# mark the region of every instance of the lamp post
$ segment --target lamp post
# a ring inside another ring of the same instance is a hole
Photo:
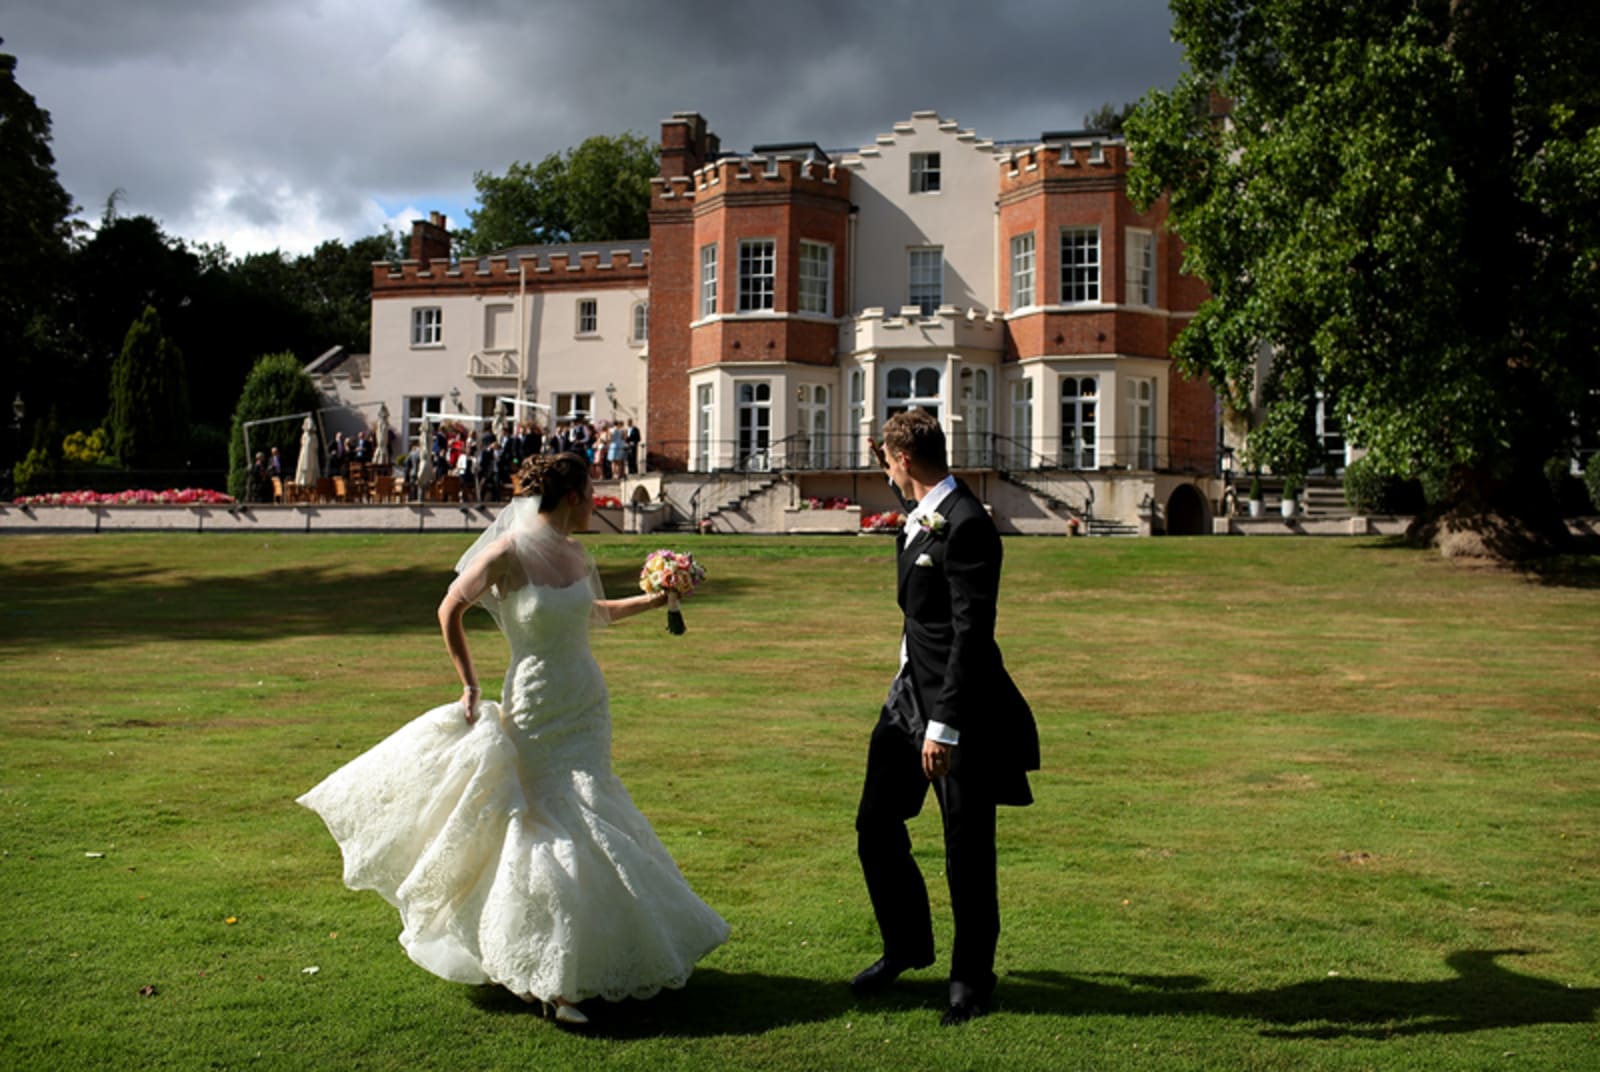
[[[614,383],[608,382],[604,390],[608,399],[614,422],[615,416],[615,412],[617,407],[616,398],[617,389]]]
[[[452,386],[449,392],[449,397],[453,407],[457,412],[461,412],[461,393],[458,386]]]

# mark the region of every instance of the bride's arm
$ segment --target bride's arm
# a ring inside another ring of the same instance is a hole
[[[641,595],[624,599],[595,600],[595,607],[606,620],[613,623],[649,609],[665,605],[668,600],[665,592],[652,595]]]
[[[437,614],[446,649],[463,685],[462,703],[465,709],[465,718],[470,726],[476,719],[476,709],[481,697],[481,691],[467,642],[463,621],[466,610],[504,573],[509,545],[487,550],[451,583],[437,610]]]

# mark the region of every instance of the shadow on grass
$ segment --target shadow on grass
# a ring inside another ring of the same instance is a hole
[[[685,989],[664,991],[650,1000],[613,1003],[597,999],[581,1005],[592,1024],[583,1032],[607,1039],[631,1039],[655,1037],[702,1037],[756,1035],[787,1026],[832,1020],[846,1014],[855,1004],[845,982],[751,973],[731,973],[710,969],[698,969]],[[539,1005],[529,1005],[500,987],[482,987],[474,991],[472,1000],[486,1012],[508,1015],[541,1016]]]
[[[437,633],[436,608],[454,575],[452,559],[433,567],[410,567],[377,573],[354,571],[343,565],[276,567],[245,575],[174,577],[165,568],[136,563],[81,569],[56,563],[0,565],[0,590],[8,594],[0,615],[0,649],[115,646],[131,640],[258,640],[300,636],[378,637],[406,633]],[[638,592],[638,566],[607,564],[599,569],[607,594],[620,599]],[[721,579],[709,594],[695,597],[697,603],[735,597],[743,586],[737,578]],[[469,628],[493,629],[488,617],[476,613],[468,617]]]
[[[1524,950],[1467,950],[1446,957],[1454,978],[1417,982],[1332,977],[1272,988],[1236,992],[1207,989],[1203,977],[1037,971],[1010,972],[999,982],[996,1010],[1021,1015],[1202,1016],[1261,1023],[1263,1036],[1290,1039],[1354,1037],[1376,1039],[1552,1024],[1591,1024],[1600,1005],[1600,988],[1574,988],[1503,968],[1498,958],[1526,954]],[[757,1035],[777,1028],[836,1019],[856,1013],[862,1017],[927,1009],[932,1014],[943,1009],[948,985],[940,979],[903,980],[888,996],[857,1001],[843,982],[701,969],[683,991],[667,991],[648,1001],[586,1002],[582,1007],[592,1022],[586,1033],[607,1039]],[[539,1016],[541,1012],[500,988],[484,987],[473,992],[476,1005],[490,1013]]]
[[[1094,973],[1082,975],[1050,971],[1009,973],[996,991],[1004,1009],[1011,1012],[1117,1016],[1190,1015],[1232,1018],[1265,1023],[1264,1036],[1284,1038],[1382,1038],[1435,1034],[1456,1034],[1505,1027],[1592,1022],[1600,1005],[1600,988],[1575,988],[1509,970],[1497,962],[1500,957],[1526,954],[1527,950],[1460,950],[1444,960],[1455,977],[1421,982],[1332,977],[1267,989],[1235,992],[1204,989],[1205,980],[1189,976],[1144,976]]]
[[[0,588],[9,594],[0,623],[0,648],[121,645],[131,640],[251,640],[326,634],[374,636],[414,630],[436,632],[435,607],[452,576],[447,564],[441,569],[406,568],[377,575],[354,573],[343,567],[312,566],[265,569],[248,575],[172,578],[163,570],[136,564],[82,570],[56,563],[0,566]]]

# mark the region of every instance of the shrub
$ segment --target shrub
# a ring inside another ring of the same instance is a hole
[[[243,426],[246,421],[278,417],[315,410],[322,404],[316,386],[293,355],[285,352],[263,356],[258,360],[247,378],[234,414],[229,442],[228,492],[236,498],[243,498],[246,488],[246,475],[251,460],[245,453]],[[298,421],[280,421],[256,426],[251,431],[251,451],[267,453],[271,446],[278,446],[288,467],[297,456],[301,427]]]
[[[1584,475],[1584,480],[1590,501],[1590,508],[1593,512],[1600,513],[1600,454],[1590,456]]]
[[[1263,497],[1262,485],[1259,476],[1252,476],[1249,486],[1248,499],[1254,501],[1261,501]]]
[[[1423,490],[1420,481],[1400,477],[1380,470],[1371,457],[1367,456],[1357,460],[1346,467],[1343,484],[1345,497],[1349,505],[1357,514],[1372,515],[1407,515],[1419,513],[1423,505]]]

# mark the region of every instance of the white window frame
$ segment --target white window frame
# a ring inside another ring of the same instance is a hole
[[[1011,430],[1010,469],[1025,470],[1034,467],[1033,446],[1033,382],[1031,378],[1024,377],[1012,382],[1010,395],[1011,417]]]
[[[743,313],[773,312],[776,307],[776,240],[771,238],[741,239],[739,246],[738,312]]]
[[[578,391],[574,392],[556,392],[551,395],[551,420],[556,427],[563,423],[579,420],[590,420],[594,418],[593,391]]]
[[[714,464],[713,454],[715,419],[715,394],[714,385],[710,383],[701,383],[696,387],[697,419],[697,467],[699,472],[711,472]]]
[[[1061,432],[1062,440],[1060,464],[1066,468],[1091,470],[1099,467],[1098,437],[1102,410],[1100,404],[1099,379],[1097,375],[1069,375],[1061,379]],[[1085,395],[1083,388],[1084,383],[1093,384],[1093,393]]]
[[[700,307],[702,320],[716,315],[718,307],[718,244],[712,243],[701,247],[700,252]]]
[[[926,246],[908,248],[907,266],[908,270],[908,305],[919,306],[924,316],[930,316],[943,304],[944,292],[944,265],[943,246]],[[931,279],[929,259],[936,261],[937,279]]]
[[[575,335],[579,337],[590,337],[598,334],[598,323],[599,319],[598,300],[594,298],[578,298],[575,304]]]
[[[825,469],[830,465],[831,404],[830,387],[824,384],[803,384],[799,386],[798,423],[799,428],[797,465],[802,468]]]
[[[859,468],[862,463],[861,440],[861,429],[866,419],[865,387],[866,383],[866,370],[858,367],[851,370],[849,380],[849,419],[847,452],[850,468]]]
[[[771,380],[734,380],[735,416],[735,465],[742,470],[765,471],[770,470],[773,422],[772,407],[775,391]]]
[[[1157,307],[1156,238],[1154,232],[1142,229],[1129,228],[1126,232],[1125,252],[1126,260],[1126,300],[1128,304],[1153,308]]]
[[[442,306],[416,306],[411,309],[411,348],[439,347],[443,345],[442,336]]]
[[[1016,310],[1036,305],[1035,287],[1036,273],[1036,245],[1034,233],[1030,231],[1013,236],[1010,241],[1011,287],[1011,309]]]
[[[441,415],[443,407],[443,396],[405,396],[404,401],[406,416],[405,441],[402,449],[407,452],[416,441],[421,429],[421,425],[425,417],[434,425],[433,415]],[[423,443],[423,450],[431,449],[431,444]]]
[[[630,341],[635,345],[644,345],[648,339],[648,321],[649,305],[647,301],[636,301],[632,307],[630,319]]]
[[[833,245],[826,243],[802,239],[799,244],[799,263],[798,312],[832,317],[833,265]]]
[[[1060,230],[1060,247],[1061,279],[1060,300],[1062,304],[1099,304],[1102,299],[1102,276],[1100,231],[1095,227],[1067,227]],[[1078,259],[1079,250],[1088,250],[1093,258]]]
[[[911,408],[919,408],[930,412],[936,417],[940,417],[943,411],[944,369],[942,365],[923,363],[907,363],[887,366],[884,371],[883,412],[884,419]],[[907,385],[908,394],[898,397],[892,394],[895,381],[903,373],[908,376]],[[932,392],[921,389],[928,384],[926,373],[933,376],[933,388]]]
[[[935,194],[941,192],[942,186],[941,153],[936,152],[914,152],[910,154],[910,192],[914,194]]]
[[[1145,470],[1155,469],[1156,459],[1157,413],[1156,406],[1158,384],[1153,377],[1129,377],[1122,382],[1126,398],[1125,411],[1127,426],[1121,439],[1130,445],[1130,454],[1126,461],[1134,468]]]
[[[988,367],[967,365],[961,369],[958,381],[960,386],[959,399],[963,426],[956,438],[959,446],[954,463],[961,467],[989,467],[991,458],[990,439],[994,379],[992,371]]]

